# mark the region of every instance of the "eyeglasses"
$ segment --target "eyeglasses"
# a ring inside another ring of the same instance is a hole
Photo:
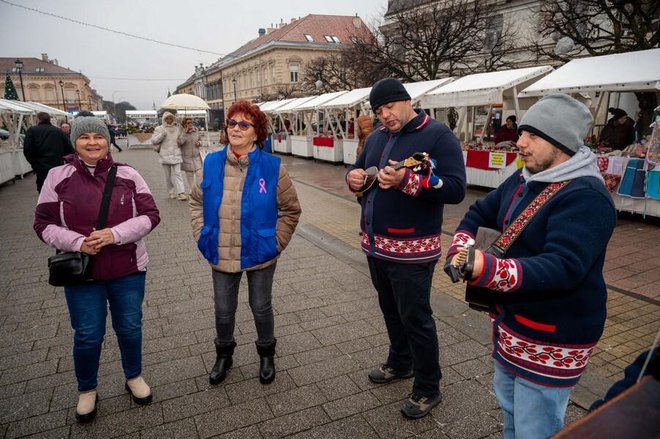
[[[254,126],[252,123],[245,121],[237,121],[233,119],[228,119],[227,121],[227,125],[229,128],[233,128],[237,125],[238,125],[241,131],[245,131]]]

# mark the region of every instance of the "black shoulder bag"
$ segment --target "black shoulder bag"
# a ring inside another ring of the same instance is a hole
[[[64,286],[82,283],[91,279],[91,256],[85,253],[79,251],[75,252],[58,252],[53,256],[49,257],[48,261],[49,273],[49,284],[53,286]],[[113,164],[108,174],[105,186],[97,223],[96,230],[102,230],[105,226],[109,205],[116,173],[118,168]]]

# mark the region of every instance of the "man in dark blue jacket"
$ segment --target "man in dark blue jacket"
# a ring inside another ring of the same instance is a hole
[[[38,124],[29,128],[26,133],[24,141],[24,155],[26,159],[30,164],[36,175],[37,190],[40,192],[43,184],[50,169],[63,164],[63,157],[74,152],[71,142],[65,134],[58,128],[51,124],[50,114],[41,111],[37,115]]]
[[[369,379],[376,383],[386,383],[396,379],[414,377],[413,392],[400,411],[409,418],[422,418],[441,400],[439,385],[441,375],[437,335],[430,302],[432,275],[441,251],[441,229],[444,203],[457,204],[465,197],[466,185],[464,161],[458,140],[448,127],[431,118],[423,111],[413,109],[410,96],[401,82],[393,78],[386,78],[376,83],[370,94],[370,103],[381,124],[367,139],[363,151],[347,174],[346,181],[353,192],[364,192],[361,201],[362,250],[366,253],[373,284],[377,291],[390,342],[389,352],[385,364],[369,372]],[[398,163],[421,152],[428,154],[430,167],[419,172]],[[365,183],[372,175],[377,179],[369,190],[365,190]]]
[[[595,156],[583,142],[590,129],[593,118],[585,105],[565,94],[554,94],[541,99],[526,112],[519,127],[520,137],[517,143],[524,168],[512,175],[496,189],[474,204],[459,225],[447,256],[454,266],[459,265],[456,256],[465,242],[475,237],[479,227],[492,228],[502,232],[521,214],[531,219],[502,256],[476,250],[472,272],[464,276],[471,286],[484,288],[494,303],[489,309],[493,324],[494,389],[504,415],[504,439],[551,437],[562,428],[570,393],[585,370],[590,356],[603,332],[606,316],[607,290],[602,272],[607,244],[616,224],[614,205],[600,175]],[[554,195],[547,194],[554,187]]]

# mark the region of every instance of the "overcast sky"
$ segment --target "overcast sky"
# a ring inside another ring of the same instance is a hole
[[[258,30],[308,14],[359,15],[368,25],[380,21],[387,7],[387,0],[256,0],[240,1],[212,0],[61,0],[54,1],[33,0],[0,0],[0,57],[40,58],[42,52],[59,61],[60,66],[81,72],[89,78],[92,86],[107,100],[127,101],[140,109],[151,109],[154,102],[157,108],[166,97],[168,88],[172,91],[195,71],[193,66],[202,63],[206,66],[217,60],[220,55],[172,47],[123,35],[125,33],[223,55],[229,53],[258,36]],[[29,10],[9,4],[4,1],[44,12]],[[92,26],[109,28],[118,33],[98,29]],[[42,13],[66,17],[69,21]]]

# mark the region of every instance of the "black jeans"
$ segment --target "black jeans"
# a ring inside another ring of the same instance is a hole
[[[389,354],[385,364],[399,371],[414,370],[413,392],[423,397],[436,397],[439,393],[439,382],[442,376],[439,363],[439,349],[435,322],[432,315],[433,311],[430,305],[430,292],[433,273],[437,261],[414,264],[404,264],[367,257],[373,284],[378,293],[379,303],[386,325],[390,341]]]
[[[246,271],[248,283],[248,292],[249,304],[254,318],[257,335],[257,343],[261,345],[271,344],[274,340],[274,319],[272,305],[272,286],[276,263],[262,269]],[[235,316],[238,305],[239,286],[243,272],[233,273],[226,273],[212,270],[212,276],[214,288],[214,300],[217,341],[219,345],[227,345],[234,342]]]

